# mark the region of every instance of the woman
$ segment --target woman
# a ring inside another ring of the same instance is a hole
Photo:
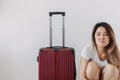
[[[109,24],[105,22],[99,22],[101,23],[97,23],[94,27],[92,33],[92,44],[90,45],[85,46],[82,51],[81,56],[80,66],[79,79],[82,80],[119,80],[119,73],[120,69],[119,71],[120,61],[120,53],[117,46],[114,33],[113,30]]]

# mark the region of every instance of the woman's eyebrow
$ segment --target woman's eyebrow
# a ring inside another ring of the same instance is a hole
[[[102,33],[100,32],[95,32],[98,33]],[[107,33],[109,32],[105,32],[103,33]]]

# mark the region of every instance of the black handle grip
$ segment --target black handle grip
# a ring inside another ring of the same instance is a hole
[[[65,12],[49,12],[49,16],[56,15],[60,15],[65,16]]]

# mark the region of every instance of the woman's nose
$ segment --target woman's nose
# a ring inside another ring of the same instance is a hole
[[[104,35],[100,35],[100,38],[103,39],[104,39]]]

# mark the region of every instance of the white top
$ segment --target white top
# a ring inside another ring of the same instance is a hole
[[[102,68],[109,63],[105,60],[106,61],[102,61],[100,60],[96,49],[94,49],[92,45],[86,45],[82,50],[81,56],[83,56],[81,57],[87,60],[91,60],[96,62],[100,67],[101,68]]]

